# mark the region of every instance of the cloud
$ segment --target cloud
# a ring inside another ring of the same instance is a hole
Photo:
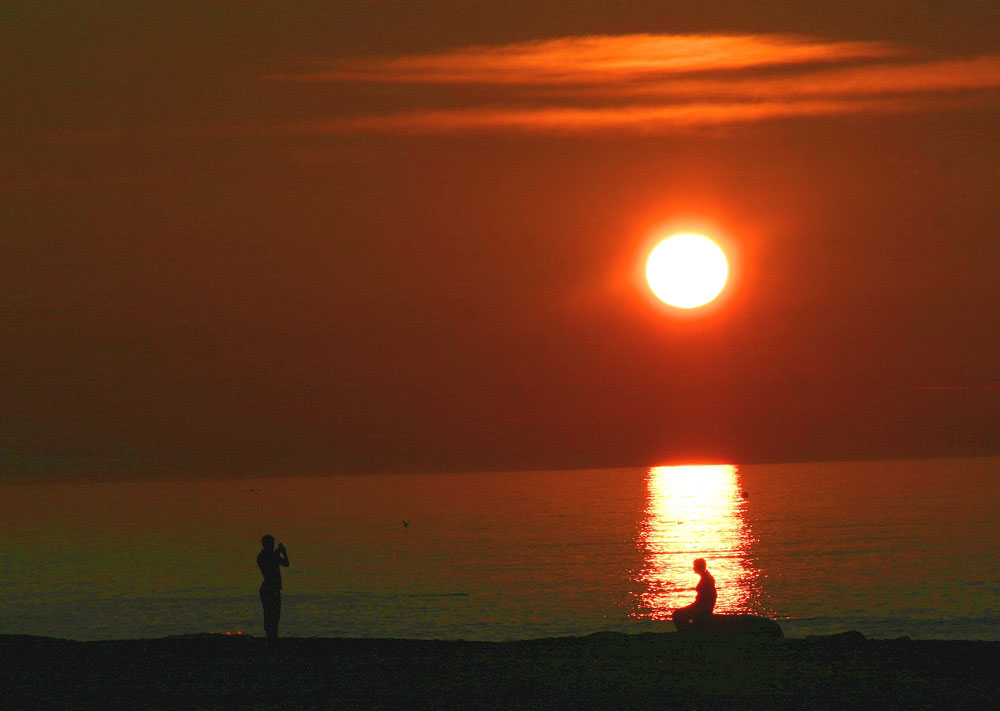
[[[439,53],[341,61],[323,71],[283,77],[300,81],[333,81],[458,84],[571,84],[609,82],[679,73],[712,71],[890,56],[903,51],[885,43],[863,42],[826,42],[795,36],[769,35],[642,35],[572,37],[491,47],[474,47]]]
[[[784,76],[768,76],[732,77],[721,79],[680,79],[639,83],[614,87],[593,87],[562,92],[563,96],[572,94],[593,96],[674,98],[711,96],[747,99],[766,99],[837,95],[844,96],[965,91],[1000,88],[1000,54],[967,59],[945,60],[906,64],[879,65],[815,71]]]
[[[490,130],[515,130],[527,132],[583,133],[627,130],[638,133],[654,133],[675,128],[729,124],[781,118],[830,116],[851,113],[897,112],[917,110],[925,106],[907,99],[871,99],[867,100],[825,100],[766,102],[688,103],[672,105],[630,105],[592,108],[570,107],[555,107],[535,109],[477,109],[435,110],[359,117],[302,123],[299,128],[305,133],[318,134],[361,132],[398,132],[429,133]]]
[[[595,132],[650,132],[785,118],[929,110],[967,106],[1000,87],[1000,53],[970,58],[914,60],[915,51],[880,42],[831,42],[798,36],[768,35],[627,35],[565,38],[492,47],[475,47],[431,54],[344,60],[319,71],[280,79],[307,82],[413,85],[411,104],[391,113],[322,119],[299,124],[296,129],[308,133],[506,131],[574,133]],[[418,88],[431,85],[477,97],[456,108],[428,106],[435,94]]]

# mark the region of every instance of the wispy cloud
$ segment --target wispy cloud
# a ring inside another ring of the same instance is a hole
[[[765,99],[839,95],[854,96],[952,92],[1000,88],[1000,54],[972,58],[819,70],[785,76],[764,76],[730,77],[722,79],[688,78],[644,82],[625,85],[562,89],[561,95],[625,97],[679,98],[712,96],[745,99]]]
[[[320,71],[279,78],[302,82],[389,83],[450,88],[478,87],[475,101],[459,108],[427,106],[433,92],[415,92],[410,105],[388,114],[326,118],[301,124],[298,129],[316,133],[421,131],[654,132],[686,127],[829,115],[928,110],[964,106],[1000,86],[1000,53],[970,58],[917,60],[915,51],[883,42],[828,42],[812,38],[776,35],[628,35],[566,38],[493,47],[477,47],[437,53],[340,61]]]
[[[748,122],[779,118],[828,116],[864,112],[897,112],[919,110],[925,104],[905,99],[884,99],[850,100],[834,100],[708,103],[704,102],[669,105],[629,105],[591,108],[573,107],[555,107],[532,109],[504,109],[500,108],[433,110],[315,121],[299,124],[304,133],[324,134],[348,132],[387,131],[404,132],[449,132],[487,130],[514,130],[532,132],[580,133],[627,130],[639,133],[654,133],[666,129]]]
[[[341,61],[325,70],[284,78],[305,81],[340,81],[459,84],[573,84],[611,82],[681,73],[726,70],[899,55],[902,50],[889,44],[868,42],[826,42],[795,36],[767,35],[642,35],[571,37],[490,47],[475,47],[429,54]]]

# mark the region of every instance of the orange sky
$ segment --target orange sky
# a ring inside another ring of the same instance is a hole
[[[370,469],[471,469],[643,465],[695,460],[734,462],[998,453],[1000,304],[997,274],[1000,174],[1000,6],[965,0],[943,6],[906,1],[758,4],[721,0],[691,3],[535,2],[509,7],[467,0],[451,3],[374,1],[273,8],[235,3],[172,5],[51,3],[4,13],[0,162],[1,477],[300,472]],[[667,228],[710,232],[730,252],[733,282],[716,305],[683,315],[659,305],[637,277],[654,233]]]

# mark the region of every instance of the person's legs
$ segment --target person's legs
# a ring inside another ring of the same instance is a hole
[[[262,585],[260,591],[260,595],[262,603],[264,615],[264,627],[268,639],[277,639],[278,635],[278,626],[280,618],[281,602],[280,590],[268,586]]]
[[[696,612],[693,605],[689,605],[675,610],[672,616],[673,621],[677,630],[682,631],[688,627],[697,613]]]
[[[707,610],[694,604],[692,604],[675,610],[672,616],[673,621],[678,631],[691,631],[695,629],[704,629],[711,626],[711,622],[713,615],[712,610]]]

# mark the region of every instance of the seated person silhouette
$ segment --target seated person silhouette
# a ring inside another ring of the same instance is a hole
[[[693,561],[693,570],[699,574],[700,579],[695,589],[697,592],[695,601],[691,604],[674,611],[672,618],[678,631],[689,631],[700,623],[706,622],[711,619],[717,596],[715,581],[714,577],[708,572],[706,561],[700,558]]]
[[[262,548],[257,557],[257,564],[263,576],[263,581],[260,587],[260,596],[263,607],[265,631],[268,639],[273,642],[277,640],[281,608],[281,595],[282,583],[280,567],[289,567],[289,561],[287,552],[283,544],[279,542],[275,550],[275,538],[270,535],[264,535],[261,540]]]

